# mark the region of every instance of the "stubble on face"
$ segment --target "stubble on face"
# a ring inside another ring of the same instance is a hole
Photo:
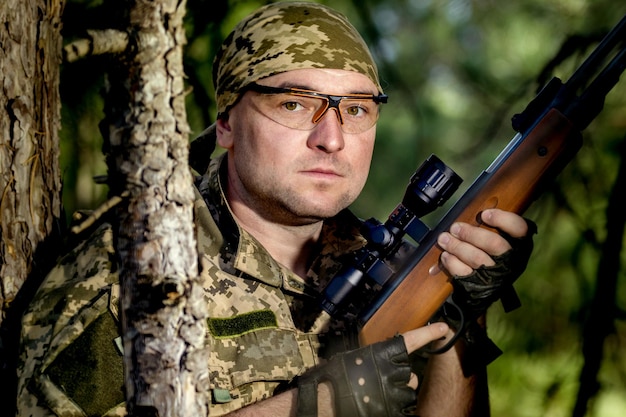
[[[239,202],[244,210],[250,210],[266,220],[285,225],[300,225],[318,222],[333,216],[351,204],[358,197],[368,176],[375,135],[375,128],[359,134],[344,134],[332,109],[312,131],[302,131],[282,126],[260,113],[253,104],[247,92],[230,112],[229,174],[228,199]],[[347,71],[333,70],[299,70],[286,74],[274,76],[271,85],[278,86],[285,82],[323,91],[329,85],[346,85],[345,91],[339,90],[337,94],[360,91],[364,79],[371,84],[364,76]],[[332,150],[323,148],[335,140],[339,140],[342,145]]]
[[[245,205],[267,220],[288,225],[298,225],[314,223],[331,217],[352,204],[362,190],[367,176],[360,180],[355,177],[349,164],[340,162],[334,155],[321,154],[304,158],[297,157],[283,161],[272,159],[266,162],[264,169],[258,169],[260,162],[249,157],[253,155],[258,155],[258,151],[251,151],[245,148],[252,141],[246,140],[239,143],[240,147],[233,157],[235,175],[229,175],[230,188]],[[339,187],[334,182],[311,179],[301,172],[316,166],[333,167],[334,172],[340,172],[343,177],[339,181],[352,181],[352,185]],[[291,138],[280,138],[279,140],[298,140]]]

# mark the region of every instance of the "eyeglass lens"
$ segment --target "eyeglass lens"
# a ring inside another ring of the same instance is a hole
[[[312,130],[330,108],[334,110],[344,133],[361,133],[375,125],[379,115],[379,104],[370,98],[356,98],[340,96],[306,94],[306,92],[287,92],[273,94],[261,93],[256,95],[255,104],[260,112],[272,120],[284,126],[300,130]]]

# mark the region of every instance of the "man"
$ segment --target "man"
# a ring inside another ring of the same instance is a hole
[[[359,232],[360,222],[346,209],[360,193],[368,174],[380,104],[386,101],[372,57],[360,36],[341,14],[315,3],[276,3],[259,9],[236,26],[216,56],[214,72],[218,110],[218,122],[204,133],[227,151],[211,161],[206,173],[198,177],[195,211],[201,272],[209,312],[208,333],[211,403],[209,415],[258,416],[392,416],[415,412],[423,416],[464,416],[474,412],[477,395],[486,393],[480,373],[465,377],[460,363],[464,343],[430,359],[424,380],[417,380],[421,370],[409,365],[410,353],[451,334],[448,325],[439,322],[370,346],[359,347],[353,342],[356,326],[350,315],[335,319],[321,312],[317,296],[341,266],[345,257],[366,244]],[[114,415],[123,411],[121,356],[112,343],[117,338],[117,296],[119,291],[110,228],[105,223],[61,262],[44,282],[24,318],[23,350],[18,403],[20,415]],[[520,216],[495,209],[482,212],[483,222],[500,230],[501,234],[459,223],[438,238],[443,251],[440,264],[453,276],[464,277],[513,257],[523,266],[530,251],[517,248],[517,240],[527,242],[528,224]],[[522,272],[518,267],[505,278],[511,282]]]

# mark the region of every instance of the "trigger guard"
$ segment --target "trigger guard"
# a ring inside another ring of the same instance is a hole
[[[439,348],[435,349],[422,348],[421,351],[428,354],[441,354],[446,352],[454,346],[454,345],[462,335],[464,331],[466,319],[462,309],[454,302],[451,296],[444,302],[443,308],[445,308],[446,304],[451,306],[456,309],[458,313],[460,318],[460,322],[453,337],[443,346]]]

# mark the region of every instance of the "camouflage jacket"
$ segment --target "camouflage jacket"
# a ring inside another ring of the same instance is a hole
[[[207,342],[210,348],[211,415],[219,416],[266,398],[289,385],[295,377],[317,363],[328,334],[337,334],[351,324],[329,319],[320,313],[315,296],[340,267],[342,256],[364,245],[365,241],[359,233],[359,220],[346,210],[324,224],[318,257],[313,262],[306,281],[273,259],[257,240],[237,225],[224,198],[220,173],[222,157],[211,162],[206,174],[198,177],[194,211],[202,279],[209,312]],[[103,223],[94,233],[63,258],[44,280],[23,318],[18,396],[18,416],[101,416],[124,415],[123,373],[118,324],[119,287],[111,226]]]

